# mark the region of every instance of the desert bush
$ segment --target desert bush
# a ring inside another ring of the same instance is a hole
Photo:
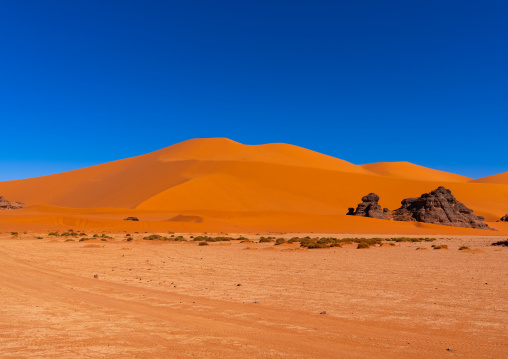
[[[60,235],[56,232],[51,232],[47,235],[52,236],[58,236]]]
[[[150,235],[142,238],[144,239],[142,240],[167,240],[167,237],[163,237],[163,236],[156,234],[152,234],[154,235]]]
[[[131,241],[135,238],[132,237],[129,237],[128,236],[127,241]]]
[[[466,246],[462,246],[458,249],[461,250],[466,250],[470,249],[470,248]]]
[[[448,249],[448,246],[446,245],[432,245],[433,248],[437,250],[438,249]]]
[[[286,243],[286,240],[283,238],[278,238],[275,243],[275,245],[278,245]]]
[[[199,243],[199,246],[202,246],[209,245],[209,243],[205,241],[203,241]]]
[[[272,239],[268,237],[260,237],[259,242],[260,243],[266,243],[273,242],[273,239]]]
[[[387,238],[386,241],[399,242],[413,242],[411,243],[419,242],[423,242],[423,241],[427,242],[431,242],[436,240],[436,238],[426,238],[428,237],[422,238],[424,237],[418,238],[399,237],[395,237],[397,238]]]
[[[360,242],[359,244],[358,242],[357,249],[361,249],[370,248],[370,247],[369,243],[365,242]]]

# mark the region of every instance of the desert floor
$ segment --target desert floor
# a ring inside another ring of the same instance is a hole
[[[16,238],[4,232],[0,236],[0,358],[11,358],[353,358],[508,358],[508,248],[492,247],[491,242],[507,237],[445,237],[432,242],[408,243],[363,249],[350,245],[339,248],[303,250],[296,244],[276,246],[270,243],[219,242],[200,247],[196,242],[159,242],[142,240],[143,234],[136,234],[133,241],[127,242],[124,234],[116,234],[107,241],[67,241],[63,238],[34,233],[21,234]],[[432,250],[431,244],[447,244],[448,250]],[[457,250],[462,244],[471,247],[469,251]]]

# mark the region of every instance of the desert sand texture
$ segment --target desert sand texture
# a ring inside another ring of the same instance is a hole
[[[0,182],[0,194],[12,201],[26,202],[26,208],[0,213],[0,230],[43,231],[71,226],[84,230],[113,230],[218,232],[222,231],[252,233],[261,231],[333,233],[372,233],[425,235],[429,234],[496,235],[508,234],[508,226],[495,222],[508,212],[508,184],[502,175],[477,180],[404,162],[358,165],[296,146],[285,144],[245,145],[224,138],[188,140],[148,154],[54,175],[21,180]],[[380,197],[380,205],[393,210],[399,207],[401,199],[419,196],[437,188],[439,185],[451,189],[456,198],[484,218],[497,232],[463,229],[412,223],[399,223],[345,216],[349,207],[355,207],[364,195],[375,191]],[[122,220],[128,216],[137,216],[141,223],[127,224]]]
[[[192,241],[189,233],[181,233],[189,242],[146,241],[143,233],[131,233],[132,240],[125,234],[107,234],[108,240],[93,239],[85,241],[58,236],[49,236],[47,232],[13,234],[3,232],[0,237],[0,357],[5,358],[402,358],[505,358],[508,354],[508,286],[506,264],[508,248],[494,247],[490,243],[501,238],[453,236],[440,237],[434,242],[400,243],[357,249],[355,244],[329,249],[303,249],[297,244],[258,243],[258,236],[248,236],[253,242],[215,242],[203,247]],[[431,245],[447,245],[448,249],[434,250]],[[468,246],[470,250],[457,250],[462,246]]]

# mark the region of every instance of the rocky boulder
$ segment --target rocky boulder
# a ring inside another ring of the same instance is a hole
[[[498,220],[497,222],[508,222],[508,214],[505,215]]]
[[[2,196],[0,196],[0,210],[4,210],[19,209],[24,207],[25,205],[24,203],[20,202],[9,201],[7,200]]]
[[[432,192],[423,194],[417,198],[409,198],[405,199],[401,202],[402,206],[398,209],[392,212],[393,219],[399,221],[413,221],[452,226],[470,228],[491,229],[484,221],[484,217],[476,216],[473,211],[457,200],[452,194],[450,190],[441,186]]]
[[[353,208],[349,208],[347,215],[359,216],[366,217],[382,219],[388,219],[386,212],[388,211],[384,211],[379,204],[379,196],[374,193],[370,193],[362,198],[362,203],[358,204],[356,210]]]

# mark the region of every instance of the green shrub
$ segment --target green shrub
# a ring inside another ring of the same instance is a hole
[[[370,247],[369,243],[365,242],[360,242],[359,244],[358,242],[357,249],[361,249],[370,248]]]
[[[209,245],[209,243],[205,241],[203,241],[199,243],[199,246],[202,246]]]
[[[437,250],[438,249],[448,249],[448,246],[446,245],[432,245],[433,248]]]

